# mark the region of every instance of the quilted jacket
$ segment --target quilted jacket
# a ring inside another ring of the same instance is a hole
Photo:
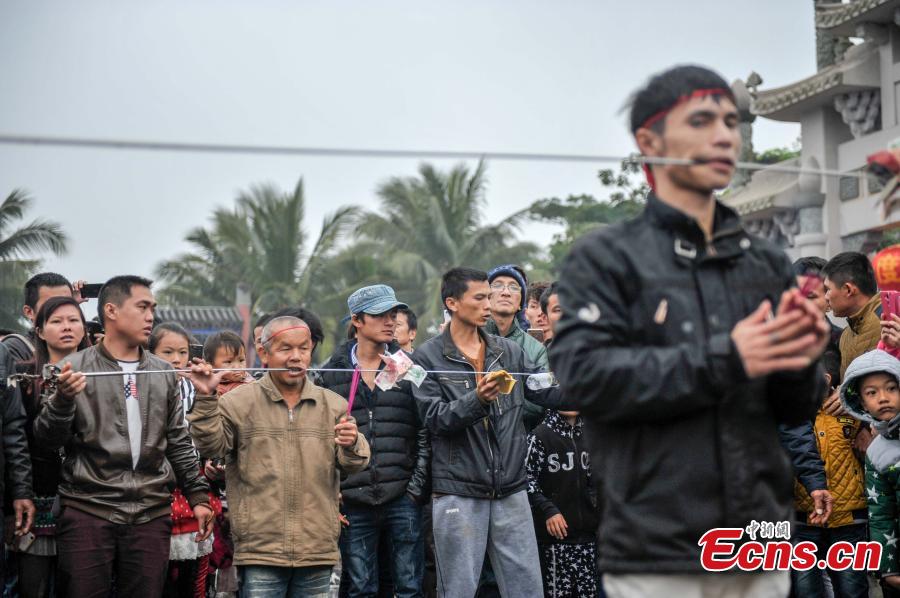
[[[834,502],[832,514],[827,523],[827,527],[838,527],[854,523],[854,511],[866,510],[866,499],[863,491],[864,473],[863,467],[853,452],[853,441],[861,423],[853,417],[828,415],[820,410],[815,418],[814,429],[819,455],[824,463],[828,489],[834,498]],[[800,483],[795,481],[795,505],[797,510],[809,513],[813,510],[813,502],[807,491]]]

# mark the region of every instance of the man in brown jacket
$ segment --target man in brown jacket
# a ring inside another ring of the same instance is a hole
[[[881,336],[881,301],[873,268],[867,256],[857,252],[845,252],[836,255],[827,263],[823,271],[825,278],[825,296],[834,316],[846,318],[848,324],[841,335],[839,344],[841,363],[840,371],[841,379],[850,363],[859,356],[876,348]],[[867,425],[861,425],[856,432],[853,445],[861,460],[874,436]],[[829,415],[848,417],[837,400],[829,399],[822,406]]]
[[[66,358],[56,391],[44,404],[34,423],[35,440],[50,449],[65,448],[59,493],[63,509],[57,523],[57,543],[59,555],[59,596],[81,597],[110,595],[115,563],[116,593],[120,596],[157,598],[163,594],[171,537],[170,494],[176,483],[184,492],[200,525],[198,541],[210,536],[213,515],[208,504],[208,485],[199,473],[199,462],[184,424],[182,402],[175,372],[140,375],[141,370],[171,370],[171,365],[143,350],[151,331],[155,304],[149,280],[133,276],[120,276],[109,280],[100,291],[99,312],[106,329],[103,342]],[[84,373],[121,372],[113,376],[86,377]]]
[[[881,307],[879,294],[873,268],[867,256],[857,252],[844,252],[833,257],[824,268],[826,299],[836,317],[846,318],[848,325],[843,332],[840,339],[841,373],[842,378],[849,364],[860,355],[876,348],[881,336]]]
[[[358,432],[355,422],[347,417],[347,401],[333,392],[317,386],[306,376],[314,347],[308,325],[296,317],[278,317],[267,323],[261,335],[263,359],[271,370],[261,380],[242,386],[217,399],[214,391],[222,374],[213,374],[207,364],[194,365],[192,379],[198,393],[190,419],[194,440],[201,454],[224,457],[235,552],[234,562],[242,568],[242,591],[248,595],[307,596],[327,596],[331,568],[338,562],[340,472],[355,473],[367,467],[370,453],[366,438]]]

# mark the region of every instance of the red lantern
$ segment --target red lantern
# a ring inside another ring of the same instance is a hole
[[[872,259],[872,263],[879,289],[883,290],[900,291],[900,244],[887,247],[876,254]]]

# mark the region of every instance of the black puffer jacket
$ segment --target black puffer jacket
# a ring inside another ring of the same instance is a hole
[[[416,402],[412,395],[409,382],[400,382],[399,386],[384,392],[376,386],[371,392],[372,401],[367,400],[365,383],[360,380],[353,406],[352,414],[360,431],[368,441],[371,453],[369,465],[362,471],[349,476],[340,484],[343,502],[374,506],[387,503],[406,493],[422,503],[427,500],[429,477],[430,445],[428,432],[420,423]],[[352,372],[321,372],[321,386],[349,399]],[[356,341],[341,344],[323,369],[353,369],[350,352]],[[401,348],[392,342],[387,349],[393,354]]]
[[[790,262],[780,248],[745,233],[735,212],[720,204],[716,205],[714,234],[708,246],[696,221],[651,195],[641,217],[588,234],[574,247],[561,272],[559,296],[564,314],[551,349],[551,364],[563,387],[563,396],[576,398],[586,422],[585,435],[592,447],[593,474],[603,481],[603,509],[599,534],[600,570],[611,573],[702,572],[698,542],[703,533],[715,527],[743,528],[752,521],[789,521],[792,513],[792,467],[779,441],[778,423],[796,424],[813,417],[823,396],[824,376],[817,364],[802,372],[783,373],[749,381],[730,335],[736,323],[753,312],[764,298],[776,305],[783,291],[795,284]]]
[[[432,434],[433,459],[431,464],[434,493],[484,498],[502,498],[525,489],[526,432],[523,421],[524,397],[536,403],[542,402],[547,391],[530,391],[519,377],[512,393],[504,395],[488,406],[483,406],[476,396],[476,383],[473,369],[453,343],[448,326],[444,333],[424,343],[414,354],[414,360],[425,369],[453,373],[429,374],[420,387],[413,389],[426,425]],[[507,339],[487,334],[478,330],[485,342],[485,371],[505,370],[520,373],[529,372],[524,352],[517,344]]]

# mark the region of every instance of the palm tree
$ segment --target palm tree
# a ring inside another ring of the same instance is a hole
[[[377,212],[364,214],[356,230],[361,239],[378,244],[382,249],[382,266],[384,279],[393,282],[398,294],[417,311],[422,322],[435,326],[441,319],[440,285],[442,274],[450,268],[463,265],[485,269],[503,263],[527,263],[540,251],[535,243],[516,241],[519,224],[528,216],[523,210],[496,224],[488,225],[484,223],[486,164],[481,160],[473,172],[463,163],[445,173],[426,163],[420,164],[418,177],[393,177],[378,188],[379,206]]]
[[[20,329],[22,324],[20,316],[22,303],[22,290],[25,282],[40,266],[41,262],[33,257],[37,253],[48,251],[60,256],[66,252],[68,239],[60,224],[47,220],[37,219],[23,226],[17,226],[32,203],[32,199],[22,190],[16,189],[9,194],[0,206],[0,328]]]
[[[211,226],[192,229],[185,238],[192,250],[160,263],[155,272],[166,284],[161,294],[164,301],[174,305],[232,305],[238,284],[250,289],[254,312],[267,311],[287,305],[314,305],[313,286],[328,280],[327,270],[343,235],[353,223],[354,206],[341,208],[325,218],[318,238],[311,245],[309,235],[304,228],[305,200],[302,177],[292,193],[284,193],[271,185],[255,185],[247,192],[240,193],[233,208],[217,208],[213,213]]]

